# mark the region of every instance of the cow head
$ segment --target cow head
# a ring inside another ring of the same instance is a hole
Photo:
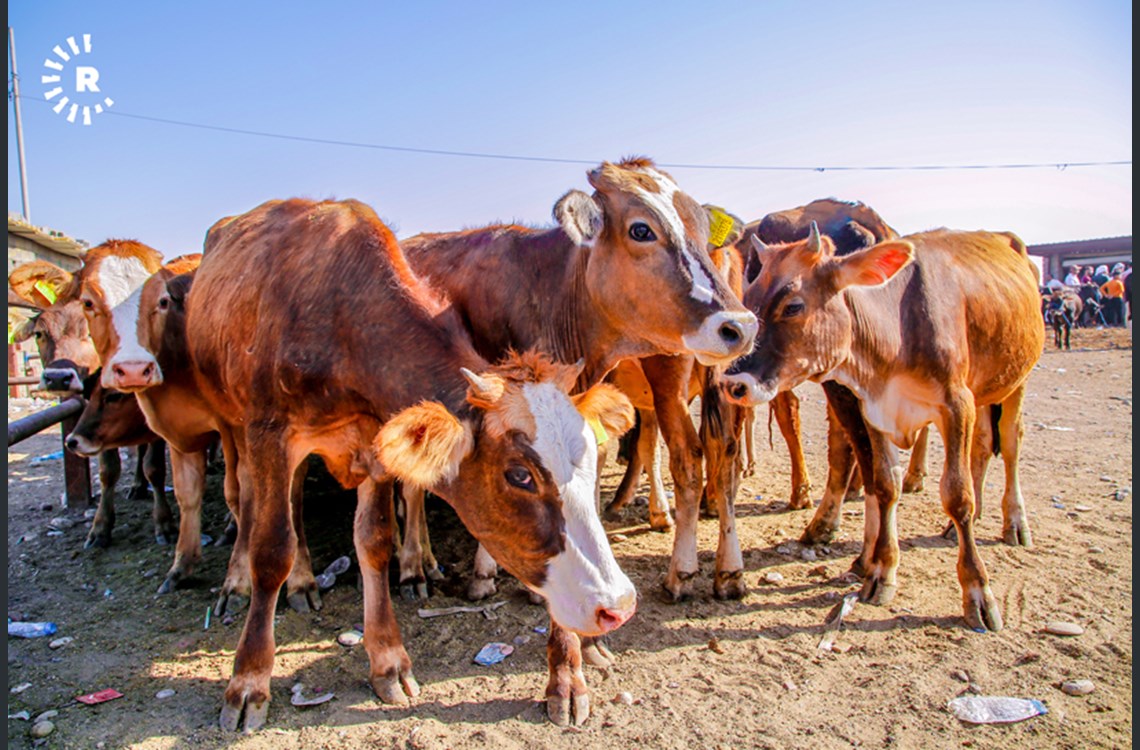
[[[83,387],[82,379],[89,371],[98,368],[98,358],[90,336],[88,324],[79,301],[62,296],[72,283],[72,274],[46,261],[33,261],[14,268],[9,277],[9,286],[27,305],[27,313],[14,312],[18,320],[12,331],[12,341],[34,340],[43,366],[39,389],[53,394],[70,395],[81,393]]]
[[[588,173],[589,182],[595,189],[593,196],[574,190],[563,196],[554,207],[554,216],[572,241],[589,253],[584,284],[593,306],[623,337],[646,343],[661,353],[692,353],[704,364],[721,364],[750,351],[756,328],[755,318],[738,303],[708,255],[709,221],[707,210],[678,188],[672,178],[646,159],[629,159],[616,164],[606,163]]]
[[[100,381],[100,373],[96,372],[86,378],[83,385],[83,393],[87,403],[74,428],[65,438],[65,445],[71,452],[84,456],[94,456],[105,450],[141,443],[154,438],[134,395],[104,388]]]
[[[427,488],[452,502],[463,522],[505,569],[547,600],[553,620],[582,635],[599,635],[619,626],[631,617],[636,607],[636,590],[615,561],[595,509],[594,488],[597,472],[597,433],[621,434],[634,424],[630,401],[613,387],[601,384],[572,399],[567,395],[582,368],[555,364],[537,355],[513,355],[502,364],[480,374],[462,371],[468,382],[466,413],[457,416],[438,402],[425,402],[397,414],[383,426],[374,442],[379,459],[389,473],[406,482]]]
[[[104,387],[127,392],[137,392],[162,384],[165,378],[163,367],[188,367],[185,331],[186,298],[193,280],[193,273],[178,273],[182,268],[179,264],[173,263],[157,272],[106,316],[106,325],[92,331],[103,366],[101,381]]]
[[[762,403],[808,379],[821,379],[849,355],[852,337],[852,318],[843,293],[849,287],[872,287],[886,283],[913,259],[913,245],[905,241],[889,240],[845,256],[837,256],[831,238],[821,235],[813,222],[807,239],[771,248],[753,236],[752,241],[760,263],[760,273],[745,292],[744,301],[761,322],[754,352],[732,363],[724,378],[725,395],[732,402],[750,406]]]

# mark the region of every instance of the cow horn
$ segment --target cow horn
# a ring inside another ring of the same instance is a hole
[[[480,401],[494,404],[502,395],[503,390],[501,381],[479,375],[466,368],[461,367],[460,372],[470,385],[470,395]]]
[[[812,220],[810,227],[808,237],[808,250],[813,253],[819,253],[821,250],[821,239],[819,229],[816,222]]]

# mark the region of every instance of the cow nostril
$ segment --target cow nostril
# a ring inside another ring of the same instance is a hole
[[[745,384],[741,383],[736,383],[731,386],[730,392],[733,397],[737,399],[743,399],[747,393],[747,388]]]
[[[720,326],[719,330],[719,334],[723,341],[731,345],[739,343],[743,338],[743,328],[737,321],[727,321]]]
[[[118,365],[113,365],[112,370],[113,374],[117,377],[125,377],[126,374],[122,367]]]
[[[147,364],[142,373],[143,378],[148,378],[152,375],[153,369],[153,364]]]
[[[599,625],[607,630],[615,628],[622,624],[624,621],[622,614],[599,606],[596,612],[596,618]]]
[[[66,442],[66,446],[69,450],[74,451],[78,448],[78,440],[74,438],[68,438]]]

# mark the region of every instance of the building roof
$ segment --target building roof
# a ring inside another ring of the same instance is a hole
[[[8,233],[23,237],[46,248],[62,254],[78,258],[83,258],[87,251],[87,243],[74,239],[56,230],[32,225],[19,216],[8,214]]]
[[[1126,253],[1131,255],[1132,249],[1132,235],[1060,242],[1035,244],[1028,247],[1029,254],[1037,255],[1095,254],[1100,253]]]

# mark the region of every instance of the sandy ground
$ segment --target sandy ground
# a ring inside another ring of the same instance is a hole
[[[112,548],[83,551],[84,509],[61,509],[61,461],[32,461],[59,448],[58,433],[45,433],[8,451],[8,615],[15,619],[55,621],[72,642],[53,651],[46,639],[8,641],[9,713],[59,711],[45,747],[383,748],[822,748],[845,747],[1115,748],[1132,746],[1132,348],[1128,332],[1076,331],[1073,352],[1046,351],[1029,384],[1022,476],[1036,547],[1015,549],[1000,543],[1001,464],[991,467],[979,540],[1007,626],[1001,633],[980,635],[963,628],[955,569],[956,547],[939,537],[945,521],[937,494],[941,443],[934,437],[926,492],[903,497],[899,520],[902,553],[899,594],[888,608],[857,605],[828,653],[817,649],[828,612],[858,585],[845,575],[861,540],[862,505],[845,505],[843,538],[810,556],[796,541],[811,511],[786,512],[788,461],[780,439],[769,449],[764,425],[757,428],[761,464],[757,476],[744,482],[737,505],[749,594],[743,601],[718,602],[710,594],[716,520],[701,520],[702,576],[694,599],[672,606],[658,595],[671,544],[671,536],[648,532],[640,505],[610,530],[624,534],[614,551],[642,594],[638,615],[609,639],[619,661],[612,670],[587,670],[594,697],[592,716],[580,729],[559,729],[546,722],[541,698],[545,680],[545,617],[508,577],[501,579],[494,620],[475,613],[421,620],[416,607],[458,606],[474,546],[445,506],[429,507],[436,550],[448,576],[427,603],[396,601],[397,614],[424,693],[409,709],[385,709],[368,690],[364,648],[338,646],[335,637],[363,619],[353,570],[326,594],[323,611],[305,616],[280,608],[277,620],[278,651],[268,727],[250,737],[225,733],[215,725],[242,621],[203,623],[230,550],[210,545],[194,580],[171,596],[153,596],[172,551],[153,544],[147,503],[120,501]],[[313,481],[306,521],[317,571],[351,549],[352,497]],[[986,695],[1037,698],[1049,714],[1006,726],[969,726],[946,710],[947,701],[970,690]],[[826,467],[822,390],[810,385],[801,388],[807,455],[818,498]],[[493,668],[472,663],[476,650],[491,640],[517,644],[514,654]],[[217,537],[225,519],[218,477],[212,477],[204,528]],[[308,693],[334,691],[333,701],[307,710],[289,705],[290,688],[300,680]],[[31,747],[30,722],[8,718],[8,748]],[[112,687],[125,697],[93,707],[74,702],[76,696]],[[1084,634],[1066,638],[1043,633],[1047,621],[1078,623]],[[1074,698],[1059,689],[1069,679],[1090,679],[1095,692]],[[62,516],[78,522],[60,534],[49,534],[51,520]],[[621,467],[611,464],[604,473],[606,490],[616,489]],[[762,579],[774,571],[784,578],[770,585]]]

